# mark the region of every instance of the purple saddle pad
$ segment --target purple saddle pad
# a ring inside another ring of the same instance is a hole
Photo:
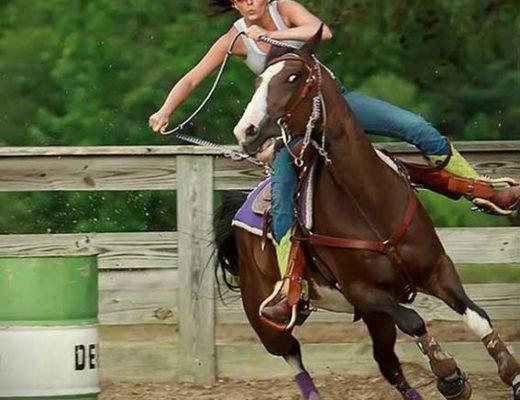
[[[253,210],[253,205],[259,196],[261,196],[265,188],[271,185],[271,178],[268,178],[259,183],[259,184],[248,196],[245,202],[237,212],[233,218],[232,225],[239,227],[259,236],[262,236],[264,222],[264,218],[263,214],[258,213]],[[300,197],[300,208],[305,224],[308,229],[312,228],[312,185],[315,169],[313,165],[302,188],[302,194]],[[268,236],[271,237],[270,233]]]

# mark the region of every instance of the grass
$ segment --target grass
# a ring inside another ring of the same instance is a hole
[[[467,284],[490,283],[520,283],[520,264],[457,264],[457,270],[460,275],[463,282]]]

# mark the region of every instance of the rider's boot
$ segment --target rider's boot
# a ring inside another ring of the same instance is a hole
[[[418,183],[432,190],[443,194],[455,199],[457,199],[463,196],[474,203],[479,209],[485,212],[496,215],[510,215],[516,210],[520,209],[520,187],[519,183],[510,178],[493,179],[486,177],[480,177],[470,164],[464,159],[456,149],[452,145],[452,155],[447,165],[441,171],[430,172],[423,170],[411,170],[411,178],[414,183]],[[429,160],[434,164],[441,163],[449,156],[428,156]],[[493,187],[497,185],[503,185],[501,189]]]
[[[270,305],[264,307],[261,311],[262,316],[267,319],[279,323],[287,323],[290,319],[293,306],[297,306],[306,288],[305,282],[303,278],[305,263],[303,251],[299,242],[291,242],[292,230],[289,230],[281,240],[279,244],[275,244],[278,263],[282,280],[280,283],[282,286],[278,297],[273,300]]]

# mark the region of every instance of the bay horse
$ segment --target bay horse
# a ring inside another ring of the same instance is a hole
[[[306,272],[311,303],[314,307],[336,311],[351,311],[367,325],[373,344],[373,354],[383,376],[406,400],[420,400],[422,395],[408,384],[394,350],[397,328],[414,339],[420,350],[429,360],[432,371],[437,378],[437,388],[446,399],[470,399],[472,392],[469,382],[454,360],[428,332],[424,321],[417,312],[402,305],[407,300],[409,288],[440,299],[461,316],[464,322],[481,340],[491,357],[496,361],[501,379],[514,390],[514,400],[520,400],[520,366],[494,329],[488,315],[467,296],[453,263],[441,244],[430,218],[417,199],[408,182],[377,155],[339,90],[340,84],[315,56],[322,37],[320,31],[299,50],[289,50],[272,47],[268,57],[268,66],[256,82],[256,91],[239,124],[245,133],[238,142],[247,153],[272,156],[275,146],[275,138],[280,136],[280,120],[284,120],[286,132],[305,132],[309,116],[313,111],[313,95],[318,94],[326,111],[311,134],[314,140],[325,139],[328,162],[320,161],[315,177],[313,236],[330,239],[302,242],[308,254],[316,255],[328,269],[336,282],[326,278],[314,261],[317,257],[307,257]],[[216,219],[218,260],[221,267],[237,276],[243,304],[248,320],[269,353],[282,357],[296,370],[295,380],[304,400],[321,400],[311,377],[303,365],[299,343],[290,330],[282,331],[262,322],[259,316],[259,305],[272,293],[275,283],[281,279],[274,247],[269,241],[265,247],[261,238],[239,228],[231,228],[230,219],[244,198],[227,202]],[[355,248],[346,245],[347,240],[373,244]]]

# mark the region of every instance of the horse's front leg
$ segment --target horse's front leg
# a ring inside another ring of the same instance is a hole
[[[497,364],[498,368],[498,372],[503,382],[513,388],[514,396],[514,400],[520,400],[520,366],[518,362],[514,357],[493,327],[490,319],[486,312],[475,304],[467,295],[456,272],[451,260],[448,256],[444,255],[439,259],[437,277],[432,283],[429,289],[431,294],[441,299],[450,307],[458,313],[466,324],[482,341],[487,351]]]
[[[396,331],[395,322],[390,316],[383,314],[369,314],[362,317],[367,326],[373,342],[373,351],[374,357],[378,364],[381,372],[388,382],[398,390],[405,400],[422,400],[421,396],[416,390],[411,388],[406,379],[403,373],[400,362],[394,350],[397,336]]]
[[[400,305],[391,294],[372,286],[365,284],[358,284],[349,286],[347,295],[362,315],[377,313],[391,317],[400,330],[414,339],[424,355],[428,357],[432,371],[438,377],[437,388],[446,399],[455,400],[468,400],[471,396],[471,387],[465,376],[458,367],[453,357],[444,351],[434,338],[428,334],[425,322],[416,311]]]

